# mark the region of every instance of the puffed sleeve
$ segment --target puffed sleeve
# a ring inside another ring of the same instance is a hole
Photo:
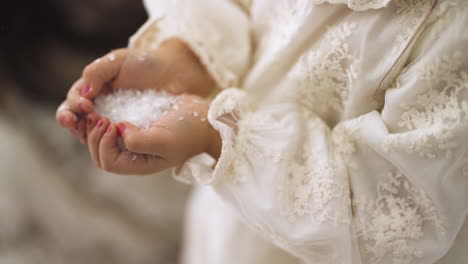
[[[273,243],[309,263],[433,263],[447,252],[467,215],[468,204],[468,54],[465,50],[468,45],[468,13],[466,9],[452,9],[425,30],[418,39],[404,69],[396,81],[394,88],[387,90],[383,110],[371,112],[350,120],[344,121],[331,128],[313,113],[305,113],[287,101],[260,106],[250,103],[248,94],[238,89],[227,89],[216,97],[209,113],[209,121],[220,133],[223,141],[222,154],[216,164],[207,156],[198,156],[189,161],[177,176],[187,180],[192,179],[210,185],[227,202],[234,206],[248,225]]]
[[[149,19],[130,40],[130,48],[156,48],[165,40],[175,37],[185,41],[197,55],[208,71],[221,89],[237,86],[249,66],[250,54],[251,50],[249,17],[245,10],[238,4],[230,0],[199,0],[195,1],[185,0],[144,0],[145,6],[149,15]]]

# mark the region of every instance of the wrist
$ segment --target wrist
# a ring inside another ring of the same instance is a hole
[[[199,57],[192,49],[189,44],[182,40],[177,38],[170,38],[162,43],[156,52],[163,56],[168,56],[171,61],[176,61],[178,66],[177,70],[184,73],[183,75],[179,76],[178,81],[186,87],[186,92],[203,96],[207,96],[215,89],[216,83]]]

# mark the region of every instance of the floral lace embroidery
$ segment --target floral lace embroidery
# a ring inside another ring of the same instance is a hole
[[[357,168],[357,164],[352,161],[352,156],[357,150],[356,141],[358,137],[359,125],[362,117],[357,118],[349,120],[341,123],[336,126],[333,130],[332,136],[334,149],[340,156],[343,160],[347,168],[351,168],[353,169]]]
[[[399,16],[398,22],[402,26],[403,30],[401,32],[396,38],[396,42],[393,46],[392,53],[397,54],[405,47],[418,28],[426,17],[432,5],[432,1],[426,0],[395,0],[396,12]]]
[[[347,4],[349,8],[350,8],[357,11],[361,11],[371,9],[377,9],[385,7],[390,1],[391,0],[313,0],[311,1],[315,4],[321,4],[326,2],[334,4]]]
[[[314,223],[321,223],[330,220],[336,223],[349,223],[348,211],[349,199],[349,190],[345,180],[340,178],[335,164],[331,161],[333,158],[326,157],[327,150],[322,149],[315,144],[315,142],[311,142],[303,146],[301,158],[291,158],[291,163],[289,167],[289,172],[282,180],[279,189],[279,196],[282,214],[286,216],[289,220],[294,221],[297,217],[310,216]],[[324,130],[323,124],[317,120],[315,121],[310,121],[307,127],[307,131]]]
[[[323,41],[323,45],[331,46],[328,52],[322,52],[326,47],[320,47],[319,50],[313,50],[306,53],[301,57],[290,73],[290,78],[297,83],[298,92],[294,91],[296,97],[301,106],[306,110],[314,111],[320,115],[324,114],[330,111],[342,112],[344,103],[348,97],[349,89],[353,79],[357,79],[357,74],[358,60],[351,54],[349,45],[346,41],[357,29],[357,25],[353,23],[343,23],[339,26],[330,30]]]
[[[363,200],[354,202],[355,216],[355,226],[358,237],[364,241],[364,247],[360,249],[366,254],[370,254],[373,263],[381,263],[384,258],[391,256],[394,264],[407,264],[414,263],[413,259],[422,257],[423,253],[411,245],[411,241],[415,241],[420,239],[424,236],[423,224],[427,222],[432,222],[437,229],[443,231],[443,229],[435,208],[431,201],[425,192],[412,185],[403,174],[399,173],[395,174],[390,173],[388,181],[378,184],[377,191],[378,198],[374,200]]]
[[[449,56],[445,56],[441,58],[437,58],[432,64],[427,66],[420,71],[420,79],[426,81],[427,91],[417,96],[415,105],[401,105],[407,111],[402,114],[401,119],[398,125],[410,129],[419,129],[417,136],[411,138],[410,143],[406,142],[405,135],[398,134],[390,135],[383,144],[384,150],[389,151],[394,150],[404,144],[408,153],[417,153],[420,157],[436,158],[438,152],[445,152],[445,157],[450,157],[452,148],[456,147],[456,143],[453,139],[452,131],[462,122],[468,122],[468,101],[465,99],[458,99],[459,94],[468,90],[468,73],[464,71],[460,71],[463,61],[460,52],[456,52]]]

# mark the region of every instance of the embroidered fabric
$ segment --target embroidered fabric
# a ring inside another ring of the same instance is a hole
[[[299,217],[307,216],[313,224],[321,224],[327,221],[344,224],[349,223],[348,208],[349,202],[349,188],[341,176],[342,172],[338,168],[342,165],[334,161],[333,154],[323,147],[314,139],[303,144],[299,157],[292,156],[288,158],[289,168],[280,182],[279,191],[279,201],[282,207],[282,214],[293,223]],[[325,125],[319,119],[308,121],[308,123],[305,128],[308,131],[319,131],[326,130]],[[318,140],[322,140],[322,136],[317,136]]]
[[[344,23],[336,27],[329,29],[323,41],[323,45],[304,54],[293,68],[289,76],[296,84],[297,90],[293,91],[298,101],[305,111],[311,111],[321,115],[327,115],[331,111],[339,113],[343,112],[344,105],[348,97],[350,84],[353,80],[357,78],[357,70],[360,62],[351,54],[348,40],[357,27],[356,23]]]
[[[379,9],[387,6],[388,4],[391,0],[310,0],[315,4],[321,4],[325,3],[338,4],[345,4],[350,8],[357,11],[363,11],[371,9]]]
[[[444,152],[446,158],[451,158],[451,149],[457,146],[452,133],[454,128],[458,126],[463,122],[468,123],[468,100],[459,99],[459,95],[468,92],[468,72],[460,70],[463,62],[460,51],[454,51],[452,54],[437,58],[430,64],[419,70],[419,78],[426,83],[427,89],[416,98],[415,104],[405,104],[400,107],[406,110],[401,116],[401,120],[397,123],[400,127],[404,127],[410,130],[417,129],[421,132],[416,137],[412,136],[397,134],[391,136],[383,143],[383,147],[386,151],[390,151],[398,149],[405,149],[409,153],[415,153],[422,157],[433,158],[437,158],[437,153]],[[408,137],[412,138],[408,143]]]
[[[433,5],[432,1],[426,0],[394,0],[393,4],[394,4],[396,8],[396,13],[399,15],[398,22],[401,26],[402,30],[396,38],[395,43],[392,49],[395,54],[401,53],[403,49],[407,46],[410,39],[415,34],[418,29],[422,24],[423,20],[427,18],[429,11]]]
[[[409,183],[404,175],[399,173],[389,173],[388,180],[377,184],[377,199],[367,199],[363,198],[353,201],[355,226],[357,236],[364,241],[364,246],[360,248],[364,255],[370,253],[372,262],[376,264],[381,263],[385,257],[391,256],[390,258],[394,264],[409,264],[414,263],[414,259],[422,257],[423,252],[412,246],[412,242],[420,240],[424,234],[422,226],[428,221],[434,226],[432,227],[443,231],[441,221],[432,202],[428,197],[425,192]]]

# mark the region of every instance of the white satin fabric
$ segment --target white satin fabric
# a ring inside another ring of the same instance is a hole
[[[466,231],[452,244],[464,223],[468,210],[468,32],[468,6],[465,0],[295,0],[261,0],[232,2],[225,0],[146,0],[150,19],[132,39],[130,46],[137,48],[155,48],[167,38],[178,37],[188,42],[223,90],[214,100],[209,112],[209,121],[221,134],[223,141],[222,153],[217,163],[206,154],[193,157],[175,177],[179,180],[207,185],[199,188],[192,200],[187,222],[187,239],[184,263],[434,263],[452,249],[440,263],[463,263],[463,245],[467,245]]]

